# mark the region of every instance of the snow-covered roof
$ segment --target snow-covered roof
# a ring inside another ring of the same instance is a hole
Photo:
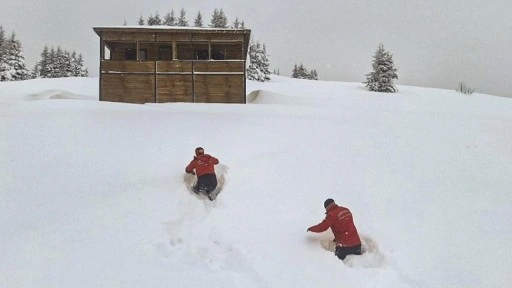
[[[167,26],[163,25],[159,26],[152,26],[144,25],[146,26],[135,25],[130,26],[107,26],[93,27],[93,29],[99,36],[102,31],[115,31],[138,32],[143,31],[148,32],[161,31],[178,32],[186,32],[190,33],[191,31],[195,32],[214,33],[249,33],[250,35],[251,29],[220,28],[200,27],[191,27],[171,26]]]

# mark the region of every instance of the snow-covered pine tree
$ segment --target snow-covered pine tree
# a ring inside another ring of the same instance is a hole
[[[84,62],[82,54],[77,55],[74,50],[72,54],[58,46],[57,51],[52,47],[50,50],[46,45],[41,55],[41,59],[35,66],[32,72],[33,77],[48,78],[73,77],[88,77],[88,70],[84,66]]]
[[[308,78],[308,74],[307,70],[303,64],[304,63],[301,63],[298,69],[298,73],[299,79],[306,79]]]
[[[153,24],[157,26],[159,25],[162,25],[162,19],[161,19],[159,14],[157,10],[154,18],[155,23]]]
[[[228,28],[227,24],[228,22],[227,18],[224,13],[222,9],[220,9],[220,10],[216,8],[213,13],[211,21],[211,23],[209,26],[209,27],[214,28]]]
[[[37,68],[38,72],[37,76],[43,78],[50,78],[50,71],[51,69],[50,64],[51,66],[50,60],[51,62],[50,55],[50,51],[46,44],[41,54],[41,59],[38,63],[37,65],[38,69]]]
[[[194,21],[194,27],[204,27],[203,23],[203,19],[200,10],[197,14],[197,15]]]
[[[40,64],[38,63],[37,62],[34,66],[34,67],[31,72],[31,77],[32,79],[39,78],[40,76]]]
[[[220,24],[219,28],[228,28],[228,20],[224,13],[222,8],[221,7],[219,16]]]
[[[3,77],[5,79],[2,81],[16,81],[29,79],[29,72],[27,68],[26,69],[25,57],[24,57],[20,41],[16,39],[16,36],[14,32],[12,32],[11,37],[5,40],[3,45],[5,48],[4,62],[5,66]]]
[[[249,47],[249,64],[246,70],[247,78],[248,80],[252,80],[261,82],[263,81],[260,81],[261,77],[260,76],[261,73],[258,68],[258,64],[260,61],[258,51],[259,42],[257,43],[252,43]]]
[[[157,11],[154,17],[152,14],[148,17],[147,24],[150,26],[155,26],[162,25],[162,19],[161,19],[159,14],[158,11]]]
[[[66,52],[69,54],[69,58],[70,76],[72,77],[76,77],[77,75],[77,71],[79,70],[77,60],[77,56],[75,51],[71,52],[73,53]]]
[[[264,77],[264,82],[270,81],[270,79],[269,75],[271,74],[269,66],[270,66],[269,53],[268,55],[266,48],[266,46],[263,42],[262,49],[260,52],[261,64],[261,68],[260,68],[263,73]]]
[[[318,75],[317,70],[313,69],[309,71],[308,70],[302,63],[301,63],[298,67],[296,63],[295,65],[292,72],[292,78],[302,79],[313,80],[318,80]]]
[[[297,64],[295,64],[292,72],[292,78],[301,79],[307,79],[307,71],[304,66],[302,62],[298,67]]]
[[[318,80],[318,74],[316,70],[314,69],[312,69],[309,74],[309,79],[312,80]]]
[[[153,26],[155,22],[155,21],[154,17],[151,13],[149,17],[148,15],[147,24],[149,26]]]
[[[142,15],[141,15],[138,20],[138,25],[143,26],[145,25],[145,21]]]
[[[298,69],[297,63],[296,65],[295,63],[292,73],[292,78],[299,78]]]
[[[236,17],[235,21],[233,23],[232,28],[237,29],[241,28],[240,27],[240,23],[238,17]]]
[[[183,27],[188,27],[189,25],[187,20],[186,19],[186,13],[184,9],[182,8],[180,11],[180,17],[178,19],[178,26]]]
[[[54,72],[54,76],[51,78],[58,78],[69,77],[68,73],[70,69],[69,60],[65,53],[60,46],[58,46],[56,52],[56,56],[54,64],[55,66]]]
[[[88,70],[84,65],[84,60],[82,54],[80,53],[76,59],[77,70],[75,72],[75,76],[78,77],[88,77]]]
[[[5,61],[7,60],[5,60],[7,56],[6,43],[5,32],[2,26],[0,24],[0,81],[7,81],[6,78],[6,72],[8,69],[7,65]]]
[[[164,17],[163,25],[170,26],[176,26],[177,24],[177,20],[174,13],[174,10],[171,10],[171,12],[168,12]]]
[[[397,70],[394,65],[392,54],[385,50],[383,44],[381,43],[378,48],[373,58],[374,58],[372,65],[373,71],[366,75],[368,81],[363,82],[370,91],[381,92],[389,92],[393,93],[397,91],[393,81],[394,79],[398,79]]]
[[[266,51],[266,47],[264,43],[262,47],[262,45],[258,42],[251,44],[249,48],[249,65],[246,72],[247,74],[247,79],[260,82],[265,82],[270,80],[269,59],[268,55]]]

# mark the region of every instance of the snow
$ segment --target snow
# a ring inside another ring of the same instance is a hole
[[[247,82],[248,105],[171,103],[142,105],[98,102],[98,78],[41,79],[0,83],[0,260],[0,287],[507,287],[512,285],[512,277],[508,270],[512,265],[512,199],[510,189],[512,185],[512,100],[483,94],[463,95],[455,91],[399,86],[396,94],[368,92],[363,84],[300,80],[274,76],[269,83]],[[307,227],[319,223],[324,217],[323,200],[332,198],[352,211],[359,231],[370,251],[363,256],[349,256],[343,263],[332,254],[332,232],[306,233]],[[184,169],[198,145],[220,159],[226,182],[215,203],[191,194],[183,181]]]

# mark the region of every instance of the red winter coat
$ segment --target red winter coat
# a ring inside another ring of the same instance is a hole
[[[215,174],[214,167],[214,165],[218,164],[219,160],[216,158],[212,156],[207,154],[205,154],[198,156],[194,156],[194,158],[188,165],[184,170],[188,173],[192,173],[195,169],[195,172],[198,177],[202,175],[209,174]]]
[[[339,206],[333,203],[327,207],[326,218],[320,223],[307,229],[310,231],[318,233],[325,231],[330,227],[335,237],[335,242],[338,244],[349,247],[358,245],[362,245],[356,228],[353,222],[352,214],[347,208]]]

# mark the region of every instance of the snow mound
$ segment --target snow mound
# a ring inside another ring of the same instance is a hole
[[[27,101],[33,101],[51,99],[64,99],[85,100],[92,100],[90,96],[76,94],[68,91],[60,90],[47,90],[42,92],[28,95],[23,98]]]

